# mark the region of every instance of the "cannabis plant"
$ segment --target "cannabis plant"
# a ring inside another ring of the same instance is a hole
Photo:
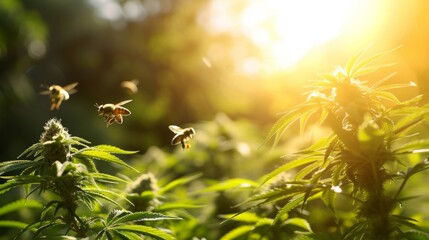
[[[107,201],[121,208],[119,200],[128,201],[117,191],[106,188],[105,184],[115,184],[127,181],[109,174],[99,173],[94,160],[100,160],[132,169],[138,171],[117,157],[118,154],[133,154],[137,152],[123,150],[114,146],[106,145],[89,146],[89,142],[81,138],[70,135],[58,119],[50,119],[45,126],[39,142],[33,145],[23,152],[18,158],[27,157],[33,157],[33,159],[8,161],[0,164],[0,174],[11,173],[18,173],[11,176],[2,176],[9,181],[0,186],[0,193],[2,194],[15,187],[24,186],[27,198],[34,193],[52,200],[45,203],[39,220],[24,227],[17,238],[26,232],[31,230],[33,239],[48,238],[68,239],[92,237],[96,239],[141,239],[141,235],[151,236],[160,239],[175,239],[171,235],[156,228],[142,225],[134,225],[135,222],[176,219],[159,213],[145,212],[134,212],[113,209],[107,215],[100,209],[102,201]],[[3,206],[3,210],[10,211],[13,206]],[[19,205],[25,207],[25,203],[18,201]],[[23,226],[16,223],[16,227]]]
[[[306,101],[285,112],[274,125],[268,135],[268,139],[274,139],[274,145],[279,142],[283,133],[295,122],[299,124],[302,132],[312,119],[317,119],[317,125],[322,125],[331,129],[332,135],[318,141],[308,148],[295,154],[296,157],[264,176],[261,181],[262,185],[247,203],[253,203],[251,207],[273,205],[278,209],[272,220],[271,226],[286,224],[294,216],[304,217],[308,213],[305,208],[308,202],[320,198],[335,216],[338,205],[335,200],[339,197],[349,199],[354,217],[347,220],[351,224],[346,224],[337,217],[335,230],[329,234],[313,233],[310,228],[304,228],[307,239],[369,239],[373,240],[392,239],[428,239],[428,231],[421,227],[415,219],[400,214],[402,209],[412,197],[401,195],[408,181],[412,176],[429,168],[429,163],[422,153],[428,152],[429,139],[418,139],[411,141],[419,133],[417,129],[420,123],[427,122],[429,115],[429,105],[419,106],[420,95],[404,102],[400,100],[389,90],[413,87],[414,84],[383,84],[395,75],[395,72],[372,84],[362,79],[366,75],[393,64],[371,65],[376,60],[392,51],[383,52],[364,58],[366,50],[349,60],[345,67],[338,67],[331,73],[321,75],[321,80],[315,81],[312,85]],[[419,162],[414,163],[406,157],[411,154],[420,158]],[[246,232],[251,232],[258,228],[256,224]],[[289,177],[282,177],[287,173]]]

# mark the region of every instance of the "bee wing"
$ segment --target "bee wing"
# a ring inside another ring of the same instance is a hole
[[[139,83],[139,79],[135,78],[137,79],[133,79],[129,81],[136,85],[140,84]]]
[[[72,89],[65,92],[68,92],[68,94],[73,94],[77,92],[77,90],[76,89]]]
[[[50,93],[50,91],[48,90],[44,90],[46,91],[41,91],[40,94],[43,95],[49,95]]]
[[[121,102],[120,102],[116,104],[115,105],[115,106],[119,106],[123,105],[132,101],[133,100],[126,100]]]
[[[137,84],[132,81],[124,81],[121,83],[121,87],[127,90],[131,93],[137,93],[138,91],[138,89]]]
[[[63,87],[62,88],[70,93],[71,93],[71,91],[77,92],[76,91],[74,88],[78,85],[78,82],[74,82],[76,83],[72,83],[67,85]]]
[[[178,134],[174,136],[171,142],[172,145],[176,145],[180,143],[181,143],[182,139],[180,134]]]
[[[170,130],[174,133],[182,133],[183,131],[183,129],[175,125],[170,125],[168,126]]]

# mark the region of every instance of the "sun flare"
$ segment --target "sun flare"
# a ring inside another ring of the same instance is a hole
[[[301,59],[312,49],[325,43],[337,37],[354,14],[353,13],[356,9],[361,8],[366,1],[350,0],[346,1],[342,0],[304,0],[294,1],[288,0],[284,1],[270,0],[252,0],[238,3],[229,1],[212,1],[210,12],[209,26],[213,32],[218,32],[227,31],[234,32],[238,31],[246,36],[257,47],[262,50],[263,54],[262,59],[259,63],[259,67],[255,65],[254,59],[250,59],[252,64],[252,68],[249,67],[249,59],[245,59],[242,64],[244,73],[254,68],[271,72],[275,70],[292,68]]]

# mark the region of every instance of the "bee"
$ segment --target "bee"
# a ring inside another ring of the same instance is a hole
[[[138,92],[138,88],[139,80],[137,79],[132,79],[134,80],[124,81],[122,82],[120,86],[124,89],[130,94],[134,94]]]
[[[195,134],[195,130],[192,128],[187,128],[183,129],[177,126],[173,125],[169,125],[169,129],[174,133],[176,134],[173,138],[171,142],[172,145],[176,145],[180,143],[181,143],[182,149],[187,149],[191,146],[190,145],[188,142],[193,136]]]
[[[107,127],[108,127],[115,122],[119,123],[117,124],[122,124],[123,122],[123,117],[121,116],[127,116],[131,114],[130,110],[121,106],[123,105],[132,101],[133,100],[126,100],[115,104],[105,104],[101,105],[95,104],[95,107],[99,108],[98,109],[98,114],[104,116],[105,122],[107,122],[106,128]]]
[[[43,95],[47,95],[49,94],[51,98],[51,105],[50,110],[59,109],[63,101],[69,99],[71,94],[75,93],[78,90],[74,89],[78,84],[78,82],[76,82],[62,87],[58,85],[53,85],[49,86],[47,90],[41,92],[39,93]]]

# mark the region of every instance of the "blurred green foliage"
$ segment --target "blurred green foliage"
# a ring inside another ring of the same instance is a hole
[[[28,136],[35,135],[34,126],[42,124],[49,117],[56,116],[70,123],[72,130],[80,135],[93,136],[96,141],[108,138],[135,149],[144,149],[151,145],[167,145],[168,132],[166,126],[171,123],[192,122],[198,119],[206,119],[215,113],[214,99],[210,98],[208,89],[218,89],[220,82],[216,78],[216,74],[201,63],[203,45],[196,44],[205,35],[193,20],[198,4],[169,3],[171,10],[149,15],[147,21],[130,21],[123,19],[117,22],[111,22],[96,15],[96,8],[87,1],[43,1],[2,1],[0,8],[1,13],[0,53],[0,75],[1,79],[0,104],[1,111],[9,114],[2,114],[0,122],[3,134],[21,134],[4,144],[1,150],[7,158],[16,155],[18,149],[31,142]],[[135,99],[132,106],[133,120],[127,121],[128,128],[124,127],[111,133],[104,131],[101,119],[97,119],[94,104],[116,103],[129,98]],[[44,85],[58,84],[62,86],[72,82],[79,82],[78,93],[71,98],[75,101],[66,102],[58,112],[50,112],[46,106],[49,102],[48,98],[38,95]],[[120,87],[121,81],[139,79],[139,92],[132,96]],[[163,9],[169,1],[159,1]],[[33,116],[29,125],[26,116]],[[34,49],[40,54],[36,56],[31,53]],[[199,75],[204,70],[204,75]]]

